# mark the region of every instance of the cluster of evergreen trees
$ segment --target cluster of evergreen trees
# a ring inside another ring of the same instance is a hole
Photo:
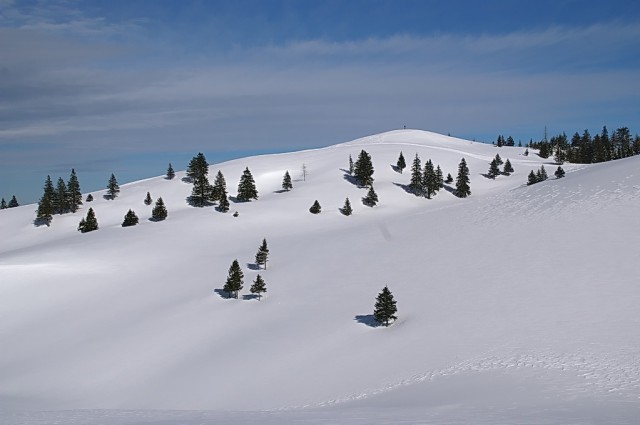
[[[230,266],[225,284],[222,290],[227,293],[228,298],[238,298],[239,291],[243,290],[244,280],[244,274],[237,259],[235,259]],[[266,239],[264,239],[258,250],[255,257],[255,263],[258,267],[263,266],[266,271],[269,251]],[[259,301],[263,293],[267,292],[266,283],[260,274],[257,274],[256,278],[250,288],[250,292],[258,297]]]
[[[504,136],[500,135],[498,135],[497,140],[493,143],[498,147],[508,146],[512,147],[515,146],[515,142],[512,136],[507,136],[509,137],[505,140]],[[519,141],[517,146],[521,147],[522,143]]]
[[[507,175],[507,176],[514,172],[514,170],[508,158],[505,163],[504,161],[504,165],[503,171],[500,171],[499,166],[503,164],[503,162],[499,154],[496,154],[496,157],[491,161],[489,170],[487,174],[488,177],[494,179],[500,174]]]
[[[424,196],[429,199],[436,194],[440,189],[444,187],[444,180],[442,171],[439,165],[434,169],[431,159],[427,160],[423,169],[421,165],[421,161],[417,152],[412,163],[409,189],[417,196]],[[397,163],[401,163],[400,156]]]
[[[548,175],[543,165],[534,173],[533,169],[528,176],[527,185],[530,185],[544,181],[548,179]],[[557,179],[563,178],[565,176],[565,172],[561,166],[558,166],[554,174]]]
[[[43,194],[38,203],[38,207],[36,213],[36,223],[50,225],[54,214],[62,214],[70,212],[76,212],[82,204],[82,196],[78,179],[74,169],[72,169],[71,174],[67,183],[59,176],[55,189],[50,176],[47,176],[43,190]]]
[[[10,208],[14,208],[19,206],[19,204],[15,195],[13,195],[8,204],[3,197],[0,201],[0,210]]]

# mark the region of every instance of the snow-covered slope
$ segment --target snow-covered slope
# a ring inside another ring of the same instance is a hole
[[[524,148],[494,147],[421,131],[407,130],[380,134],[322,149],[241,159],[211,166],[210,179],[221,169],[232,196],[243,169],[249,167],[255,178],[261,199],[247,203],[232,203],[230,214],[187,205],[191,187],[179,172],[173,181],[158,177],[122,186],[119,198],[108,202],[99,193],[77,213],[55,216],[51,227],[33,227],[35,205],[0,211],[0,408],[8,424],[25,418],[11,411],[65,409],[122,409],[255,410],[305,407],[313,409],[261,416],[262,423],[292,422],[327,415],[342,423],[374,423],[381,406],[389,406],[392,418],[415,414],[415,418],[485,418],[487,423],[535,416],[537,408],[546,408],[547,419],[554,420],[553,407],[568,414],[556,423],[589,415],[595,405],[604,418],[625,422],[640,412],[640,357],[637,213],[640,206],[639,157],[593,166],[564,166],[568,177],[526,187],[526,175],[544,163],[551,176],[555,167],[534,155],[523,156]],[[409,166],[416,152],[455,177],[460,159],[465,157],[471,171],[471,198],[459,199],[446,189],[430,200],[407,194],[408,169],[401,175],[391,168],[402,150]],[[355,159],[362,148],[372,155],[380,204],[370,209],[359,201],[367,193],[344,178],[349,154]],[[257,272],[263,275],[269,289],[263,300],[225,298],[219,293],[234,258],[244,267],[245,295]],[[376,294],[387,284],[398,302],[399,321],[387,329],[369,326]],[[149,222],[151,207],[143,203],[147,191],[164,199],[170,215],[165,222]],[[491,180],[483,176],[496,153],[512,162],[516,173]],[[91,205],[101,228],[81,235],[75,227]],[[265,237],[271,252],[267,270],[254,270],[254,255]],[[142,222],[131,229],[119,226],[129,207],[135,210]],[[280,192],[280,184],[286,169],[295,178],[292,192]],[[337,212],[349,196],[355,212],[348,218]],[[317,198],[324,212],[313,216],[307,210]],[[237,422],[254,422],[255,416],[238,414]],[[302,182],[303,163],[309,172]]]

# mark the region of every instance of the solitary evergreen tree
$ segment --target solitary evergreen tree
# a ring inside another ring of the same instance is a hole
[[[262,293],[267,292],[266,284],[260,274],[257,274],[256,278],[251,287],[250,288],[250,292],[253,294],[257,294],[260,301],[261,299]]]
[[[94,211],[90,207],[87,213],[86,218],[81,219],[78,229],[81,233],[84,233],[96,230],[98,229],[98,223]]]
[[[229,298],[233,297],[238,299],[238,293],[243,287],[243,281],[244,275],[241,269],[237,259],[232,262],[232,263],[229,269],[227,279],[223,289],[224,292],[227,292]]]
[[[192,192],[190,197],[190,201],[193,205],[201,207],[204,206],[211,195],[212,188],[208,180],[208,172],[209,165],[203,153],[199,153],[194,157],[193,157],[188,166],[186,172],[186,176],[190,179],[193,184]]]
[[[93,198],[92,194],[88,194],[86,198],[86,202],[92,202],[94,198]]]
[[[374,180],[373,176],[374,172],[374,168],[372,163],[371,156],[365,151],[362,149],[354,166],[354,175],[359,185],[363,187],[367,187],[372,185]]]
[[[390,320],[397,320],[397,316],[395,315],[397,311],[396,302],[393,297],[393,296],[386,285],[378,296],[377,296],[373,314],[375,319],[379,323],[384,324],[384,326],[389,326]]]
[[[139,220],[137,216],[133,210],[129,209],[123,220],[122,227],[126,227],[133,226],[138,224]]]
[[[76,212],[82,203],[82,196],[78,179],[76,174],[75,169],[72,169],[67,185],[68,199],[68,206],[71,212]]]
[[[168,213],[165,205],[163,201],[162,197],[159,197],[156,202],[154,207],[152,211],[152,219],[155,221],[161,221],[167,218]]]
[[[558,167],[554,174],[556,178],[560,179],[561,178],[565,176],[565,171],[561,168],[563,167],[559,166]]]
[[[14,208],[19,206],[19,204],[15,195],[14,194],[8,204],[8,208]]]
[[[319,214],[321,211],[321,207],[318,201],[316,199],[309,210],[312,214]]]
[[[175,172],[173,168],[171,163],[169,163],[168,168],[166,173],[166,177],[168,180],[172,180],[175,176]]]
[[[527,185],[531,185],[536,183],[538,182],[538,178],[534,172],[535,171],[531,170],[528,176],[528,178]]]
[[[500,172],[496,159],[495,158],[491,161],[489,170],[487,174],[489,178],[496,179],[494,178],[500,174]]]
[[[467,166],[466,162],[464,158],[462,158],[458,168],[458,175],[456,181],[456,194],[458,197],[465,198],[471,194],[470,187],[469,170]]]
[[[293,188],[291,177],[288,171],[286,171],[283,177],[282,185],[282,189],[286,191],[288,191]]]
[[[507,159],[504,164],[503,174],[508,175],[509,175],[514,172],[514,170],[511,164],[509,159]]]
[[[238,187],[237,199],[241,201],[248,201],[252,199],[257,200],[258,198],[258,192],[256,188],[255,182],[251,173],[247,166],[241,177]]]
[[[371,207],[376,206],[378,202],[378,196],[373,187],[374,186],[371,186],[366,196],[362,198],[363,203]]]
[[[43,195],[40,199],[37,210],[36,217],[38,223],[46,224],[48,226],[50,225],[54,211],[53,199],[55,195],[54,188],[50,176],[47,176],[44,187],[44,191]],[[4,198],[2,201],[4,202]]]
[[[262,264],[263,265],[265,270],[267,269],[267,264],[269,252],[269,248],[268,248],[266,239],[263,239],[263,241],[258,250],[255,257],[255,263],[259,268]]]
[[[446,178],[445,183],[449,184],[453,182],[453,178],[450,173],[448,173]]]
[[[526,150],[525,148],[524,156],[528,156],[529,154],[528,147]]]
[[[350,216],[351,215],[353,211],[348,196],[345,200],[344,206],[340,209],[340,211],[342,214],[346,216]]]
[[[216,201],[221,202],[223,198],[227,198],[226,180],[220,170],[219,170],[216,175],[211,193],[211,200],[215,202]],[[227,203],[228,205],[228,198]]]
[[[5,209],[7,209],[7,204],[4,198],[2,198],[0,202],[0,210]]]
[[[422,185],[425,196],[429,199],[439,190],[439,185],[432,161],[429,159],[425,164],[423,176]]]
[[[108,198],[114,200],[116,197],[120,191],[118,183],[116,178],[114,174],[112,173],[107,185],[107,190]]]
[[[145,205],[151,205],[151,204],[153,201],[151,197],[150,192],[147,192],[146,197],[144,200]]]
[[[406,162],[404,157],[402,151],[401,151],[398,158],[396,165],[396,166],[400,171],[400,173],[403,173],[403,171],[406,167]]]
[[[417,196],[422,195],[424,191],[423,187],[423,183],[421,162],[419,157],[417,153],[416,154],[412,164],[410,182],[409,187],[413,193]]]
[[[349,175],[353,175],[354,173],[354,163],[351,155],[349,155],[348,165]]]
[[[227,195],[226,190],[222,192],[219,199],[217,209],[221,212],[225,213],[229,211],[230,204]]]
[[[438,189],[438,190],[444,187],[444,180],[442,171],[439,165],[437,165],[436,170],[436,178]]]

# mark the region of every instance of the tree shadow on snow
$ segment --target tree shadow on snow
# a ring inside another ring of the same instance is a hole
[[[422,196],[424,195],[415,192],[409,185],[397,183],[394,182],[393,184],[403,189],[406,193],[411,194],[417,196]]]
[[[358,182],[358,180],[354,177],[356,176],[349,175],[348,172],[344,172],[346,173],[343,176],[344,180],[345,180],[354,185],[360,188],[361,187]]]
[[[251,270],[258,271],[256,270],[261,270],[261,269],[257,264],[253,263],[246,263],[246,267]]]
[[[284,193],[288,192],[288,190],[282,189],[278,190],[277,190],[272,193],[274,193],[281,194],[279,193]]]
[[[220,296],[220,297],[225,299],[234,298],[228,294],[226,291],[224,291],[221,289],[214,289],[214,292]]]
[[[202,201],[202,202],[194,200],[191,196],[188,196],[188,197],[184,199],[186,200],[187,204],[193,207],[207,207],[212,206],[215,204],[213,202],[206,200]]]
[[[451,186],[445,183],[443,188],[448,192],[456,196],[457,191],[456,188]]]
[[[495,180],[495,177],[493,176],[491,176],[487,173],[481,173],[482,176],[488,179]]]
[[[256,294],[246,294],[242,296],[243,300],[249,300],[258,299],[258,295]]]
[[[402,174],[402,170],[396,165],[392,164],[390,164],[390,166],[393,170],[394,171],[398,173]]]
[[[367,315],[356,315],[353,319],[359,323],[360,323],[370,327],[378,327],[382,325],[374,318],[373,314],[369,314]]]

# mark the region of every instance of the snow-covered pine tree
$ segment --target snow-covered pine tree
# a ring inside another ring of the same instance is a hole
[[[319,214],[321,211],[321,207],[318,201],[319,200],[315,200],[309,210],[312,214]]]
[[[14,194],[9,202],[7,207],[10,208],[14,208],[19,206],[19,204],[15,195]]]
[[[140,222],[137,216],[133,210],[129,209],[124,218],[122,225],[122,227],[127,227],[136,225]]]
[[[269,250],[266,239],[263,239],[263,241],[258,250],[255,257],[255,264],[259,267],[263,265],[265,270],[267,269],[267,264],[268,260]]]
[[[152,211],[152,220],[155,221],[161,221],[167,218],[168,213],[162,197],[159,197],[156,201],[155,205]]]
[[[186,171],[186,176],[190,179],[193,184],[190,201],[194,206],[202,207],[206,204],[211,195],[212,188],[208,180],[208,172],[209,165],[203,153],[199,153],[191,159]]]
[[[239,182],[238,189],[237,199],[240,201],[248,201],[252,199],[257,200],[258,198],[258,191],[257,191],[254,179],[248,167],[246,167],[241,178]]]
[[[288,171],[286,171],[283,177],[282,185],[282,189],[286,191],[288,191],[292,189],[293,188],[292,181],[291,177]]]
[[[241,269],[237,259],[232,262],[232,263],[229,269],[227,279],[222,291],[227,292],[229,298],[233,297],[237,299],[238,297],[238,293],[243,287],[243,281],[244,275]]]
[[[114,174],[112,173],[107,185],[107,197],[112,200],[116,198],[116,197],[120,191],[120,189],[116,178]]]
[[[528,176],[528,178],[527,185],[531,185],[536,183],[538,182],[538,178],[534,172],[535,171],[531,170]]]
[[[86,218],[81,219],[78,229],[81,233],[85,233],[99,229],[98,228],[98,223],[94,212],[91,207],[87,212]]]
[[[76,174],[75,169],[72,169],[67,185],[68,199],[68,205],[71,212],[76,212],[82,204],[82,196],[79,181]]]
[[[362,149],[354,166],[354,170],[353,174],[357,181],[359,186],[364,187],[368,187],[372,185],[374,180],[373,176],[374,172],[374,168],[372,163],[371,156],[365,151]]]
[[[438,165],[437,164],[435,175],[436,173],[436,178],[438,190],[444,187],[444,182],[443,173],[440,166]]]
[[[261,300],[262,293],[268,292],[267,291],[266,284],[260,274],[257,274],[256,278],[251,287],[250,288],[250,292],[253,294],[257,294],[259,301]]]
[[[175,176],[175,172],[173,168],[171,163],[169,163],[168,168],[166,173],[166,177],[168,180],[172,180]]]
[[[496,163],[498,166],[503,165],[503,161],[498,153],[497,155],[496,153],[495,159]]]
[[[465,198],[471,194],[470,185],[469,173],[469,169],[464,158],[462,158],[458,168],[458,175],[456,181],[456,195],[461,198]]]
[[[494,158],[492,160],[487,174],[489,178],[493,179],[500,174],[500,170],[499,169],[497,160]]]
[[[352,211],[353,212],[351,204],[348,197],[347,197],[343,206],[340,210],[340,211],[343,215],[348,216],[352,215]]]
[[[226,190],[222,192],[221,193],[220,198],[218,201],[218,208],[217,206],[218,211],[225,213],[229,211],[230,205],[227,195]]]
[[[362,202],[366,205],[372,207],[376,206],[378,202],[378,196],[373,187],[374,186],[371,186],[366,196],[362,198]]]
[[[86,198],[86,202],[92,202],[94,199],[92,195],[93,194],[88,194]]]
[[[424,192],[425,196],[429,199],[438,191],[439,187],[436,176],[432,161],[429,159],[425,164],[423,175],[422,185]]]
[[[403,173],[403,171],[406,167],[406,162],[404,157],[402,151],[401,151],[398,158],[396,165],[397,169],[401,170],[400,171],[400,173]]]
[[[227,196],[226,181],[223,175],[219,169],[216,175],[211,193],[210,200],[214,202],[220,202],[223,197],[226,198]],[[228,198],[227,201],[228,204]]]
[[[565,176],[565,171],[561,168],[563,167],[559,166],[558,167],[554,174],[557,179],[559,179]]]
[[[409,187],[413,193],[417,196],[422,196],[424,192],[421,162],[417,152],[412,163],[410,180]]]
[[[511,163],[509,159],[507,159],[504,164],[503,170],[503,174],[508,175],[509,175],[514,172],[514,170]]]
[[[147,205],[151,205],[152,202],[153,204],[153,201],[151,197],[150,192],[147,192],[146,196],[144,200],[144,204]]]
[[[544,181],[548,179],[548,176],[545,168],[544,165],[541,165],[540,170],[540,175],[541,181]]]
[[[392,320],[397,320],[397,315],[396,317],[397,309],[396,302],[392,294],[386,285],[378,296],[377,296],[373,315],[375,319],[378,323],[384,324],[384,326],[389,326],[389,322]]]

